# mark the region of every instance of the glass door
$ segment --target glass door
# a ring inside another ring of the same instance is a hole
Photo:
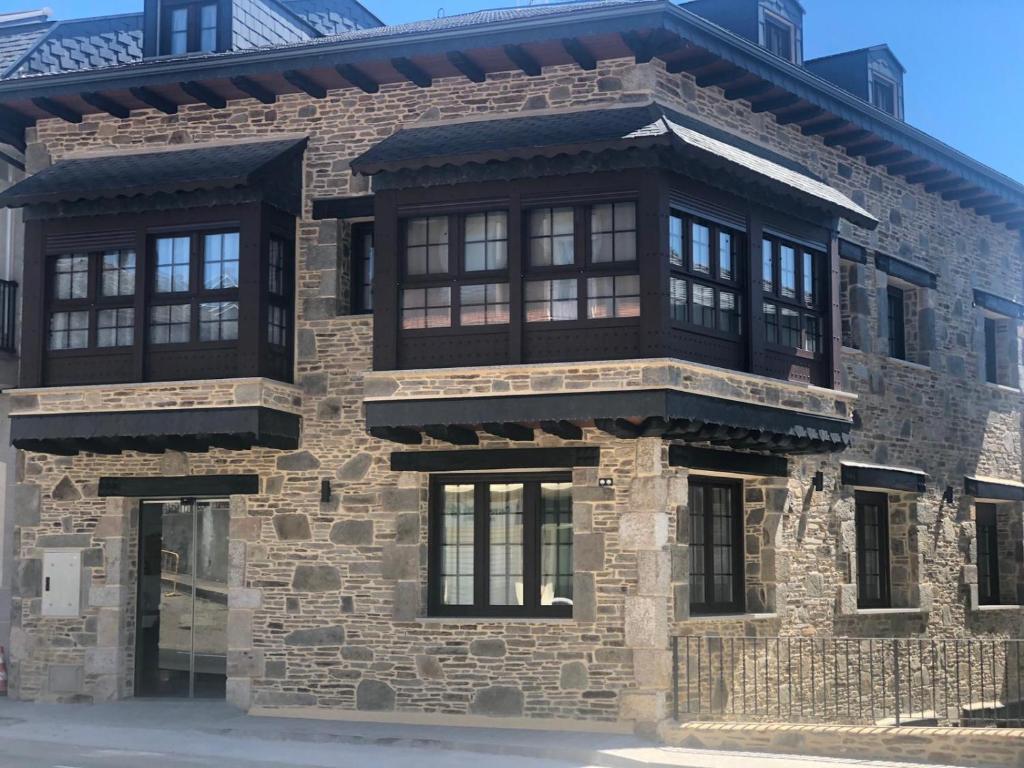
[[[227,637],[227,592],[229,506],[226,500],[183,499],[170,501],[145,501],[140,507],[140,552],[136,668],[136,694],[140,696],[217,698],[225,695]]]

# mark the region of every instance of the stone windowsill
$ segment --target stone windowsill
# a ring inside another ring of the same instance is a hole
[[[998,391],[1005,392],[1009,394],[1021,394],[1022,390],[1018,387],[1014,387],[1010,386],[987,381],[984,381],[985,386],[991,389]]]
[[[895,357],[887,356],[886,361],[908,369],[931,372],[932,370],[931,366],[913,361]]]
[[[877,616],[900,615],[923,615],[924,611],[918,607],[896,607],[890,608],[857,609],[855,615],[860,616]]]
[[[773,612],[762,612],[758,613],[735,613],[713,614],[702,614],[692,615],[682,623],[725,621],[766,621],[780,618],[780,614]]]
[[[981,613],[996,612],[1016,612],[1024,610],[1024,605],[1014,604],[987,604],[983,605],[978,605],[972,608],[972,611]]]
[[[427,625],[450,624],[486,624],[490,623],[503,624],[515,623],[520,624],[571,624],[578,623],[576,619],[569,617],[501,617],[451,616],[447,617],[441,616],[422,616],[412,620],[416,623]]]

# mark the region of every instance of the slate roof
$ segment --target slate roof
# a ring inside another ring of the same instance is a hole
[[[637,147],[666,146],[701,158],[724,162],[768,185],[812,199],[833,209],[855,224],[874,229],[878,220],[846,196],[814,177],[809,170],[771,151],[658,104],[637,107],[588,110],[549,115],[517,117],[426,126],[400,130],[352,161],[352,170],[364,174],[407,169],[541,157]]]
[[[8,69],[24,56],[24,54],[54,25],[52,21],[39,23],[18,25],[7,29],[0,27],[0,79],[4,76]]]
[[[41,41],[36,44],[13,68],[6,76],[20,76],[32,74],[45,74],[107,67],[139,60],[142,56],[142,31],[143,17],[140,13],[56,22]]]
[[[333,36],[361,28],[376,26],[382,26],[382,22],[358,3],[341,0],[284,0],[284,5],[293,13],[302,18],[323,36]]]
[[[0,207],[18,207],[40,203],[132,197],[160,192],[186,192],[199,190],[228,189],[253,185],[261,181],[278,159],[305,147],[306,138],[193,147],[142,153],[126,152],[63,160],[15,184],[0,194]]]

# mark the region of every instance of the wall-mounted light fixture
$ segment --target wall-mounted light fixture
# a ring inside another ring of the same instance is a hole
[[[942,498],[943,502],[950,505],[954,504],[954,489],[952,485],[947,485],[943,494]]]
[[[824,475],[822,471],[817,471],[813,477],[813,489],[820,492],[824,490]]]
[[[602,477],[604,478],[599,478],[598,483],[599,487],[614,487],[614,482],[613,478],[607,477]]]
[[[320,491],[320,499],[321,503],[330,503],[332,496],[332,492],[331,481],[327,479],[323,479],[321,482]]]

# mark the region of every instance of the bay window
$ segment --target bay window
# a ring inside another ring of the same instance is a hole
[[[814,355],[823,353],[824,302],[822,298],[821,285],[825,255],[813,249],[773,237],[765,237],[762,242],[763,290],[764,295],[763,310],[766,342],[771,345],[795,349]]]
[[[134,332],[135,251],[111,249],[102,251],[58,255],[49,259],[50,272],[48,349],[52,352],[131,346]]]
[[[505,475],[441,476],[432,478],[429,549],[429,607],[431,615],[456,616],[571,616],[573,580],[572,535],[572,483],[569,474],[509,474]]]
[[[670,281],[669,292],[670,316],[673,322],[734,336],[742,334],[741,300],[738,268],[744,235],[727,227],[705,221],[689,214],[673,211],[669,223],[669,249]]]

